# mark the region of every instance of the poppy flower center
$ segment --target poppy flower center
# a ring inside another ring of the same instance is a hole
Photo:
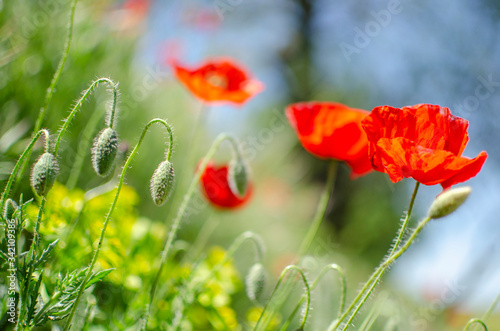
[[[227,89],[228,87],[228,81],[227,77],[215,72],[208,72],[205,76],[206,81],[210,84],[216,87],[218,87],[222,89]]]

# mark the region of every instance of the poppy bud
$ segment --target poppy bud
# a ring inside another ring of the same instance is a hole
[[[262,294],[264,290],[267,279],[267,275],[264,266],[260,263],[255,263],[251,268],[246,278],[246,286],[247,296],[251,299],[249,300],[255,301],[259,299]]]
[[[9,197],[6,202],[4,207],[3,216],[5,220],[11,220],[13,217],[13,215],[18,208],[17,204],[11,199]]]
[[[173,186],[175,178],[174,168],[172,163],[168,161],[162,161],[159,165],[155,171],[151,179],[150,184],[150,189],[152,198],[155,204],[159,206],[163,205],[170,195],[173,190]]]
[[[31,185],[34,190],[38,195],[42,196],[46,196],[46,195],[53,185],[55,181],[59,171],[59,167],[56,159],[54,155],[47,152],[41,155],[33,167],[31,175]]]
[[[118,148],[118,140],[116,132],[114,129],[108,127],[100,132],[94,141],[94,145],[92,149],[92,161],[93,167],[96,173],[100,176],[107,176],[113,167],[117,152]]]
[[[228,180],[229,186],[232,192],[237,196],[241,198],[245,196],[248,186],[248,170],[246,165],[243,159],[239,157],[237,157],[231,161],[229,165],[228,174]]]
[[[447,190],[438,195],[432,204],[427,215],[431,218],[435,219],[443,217],[448,215],[455,211],[467,198],[471,191],[471,187],[461,187]]]

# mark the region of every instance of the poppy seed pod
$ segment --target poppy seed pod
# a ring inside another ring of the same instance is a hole
[[[248,186],[248,170],[246,165],[243,159],[239,157],[237,157],[230,162],[228,172],[228,180],[229,186],[232,192],[237,196],[241,198],[245,196]]]
[[[250,300],[254,301],[258,300],[261,296],[265,288],[265,285],[267,280],[267,276],[266,271],[264,267],[261,263],[255,263],[251,268],[246,278],[246,287],[247,295]]]
[[[6,220],[10,220],[12,219],[15,212],[18,208],[17,204],[11,199],[9,197],[5,203],[3,214],[4,219]]]
[[[150,184],[150,189],[152,198],[155,204],[159,206],[163,205],[166,201],[172,192],[175,178],[174,168],[172,163],[168,161],[162,161],[159,165],[155,171],[151,179]]]
[[[115,130],[108,127],[101,131],[94,141],[94,145],[92,149],[92,161],[93,167],[96,173],[100,176],[105,176],[109,174],[113,167],[115,159],[117,154],[118,148],[118,138]]]
[[[438,195],[432,204],[427,215],[431,218],[435,219],[443,217],[448,215],[455,211],[466,200],[469,195],[471,191],[471,187],[461,187],[447,190]]]
[[[42,196],[46,196],[46,195],[53,185],[55,181],[59,171],[59,167],[56,159],[54,155],[50,153],[43,153],[39,158],[33,167],[31,175],[31,185],[34,190],[38,195]]]

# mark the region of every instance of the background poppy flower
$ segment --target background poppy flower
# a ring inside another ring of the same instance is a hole
[[[370,113],[364,110],[351,108],[339,103],[315,102],[297,103],[288,106],[286,110],[286,115],[291,125],[295,130],[301,143],[306,150],[318,157],[335,159],[347,162],[352,170],[351,178],[363,175],[371,171],[372,167],[368,155],[368,141],[365,133],[361,126],[361,120]]]
[[[207,62],[199,67],[192,70],[182,66],[175,62],[172,64],[177,77],[195,96],[204,101],[212,104],[221,103],[232,103],[241,105],[250,98],[263,90],[263,84],[257,80],[251,79],[244,69],[229,60],[216,60]]]
[[[474,159],[461,156],[468,141],[468,121],[452,115],[448,108],[426,104],[404,107],[400,109],[387,106],[380,106],[373,109],[370,115],[361,122],[370,142],[369,153],[374,169],[388,174],[392,182],[397,182],[405,177],[411,177],[423,184],[428,185],[441,184],[445,189],[455,184],[465,181],[474,176],[479,172],[487,157],[487,153],[483,151]]]
[[[228,181],[228,165],[216,166],[210,161],[201,177],[202,192],[212,205],[219,208],[226,209],[232,209],[240,207],[248,201],[252,193],[252,186],[250,182],[247,191],[243,198],[236,196],[231,190]]]

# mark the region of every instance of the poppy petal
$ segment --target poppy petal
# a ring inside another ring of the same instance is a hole
[[[245,196],[241,198],[235,195],[230,188],[227,176],[228,176],[228,165],[216,166],[210,161],[201,177],[201,185],[203,194],[214,207],[221,209],[235,209],[244,205],[251,197],[253,188],[250,182]]]
[[[287,117],[291,125],[295,130],[301,143],[306,150],[316,156],[322,158],[336,159],[342,161],[346,161],[352,170],[352,177],[360,176],[372,171],[371,163],[368,157],[368,142],[366,135],[361,126],[361,120],[369,113],[365,110],[350,108],[342,104],[337,103],[319,102],[310,102],[308,103],[299,103],[293,104],[287,107],[286,112]]]
[[[423,184],[428,185],[442,184],[443,188],[465,181],[474,176],[479,172],[487,156],[486,152],[482,152],[474,159],[463,157],[461,155],[468,141],[468,121],[452,115],[448,108],[432,105],[422,104],[414,106],[404,107],[400,109],[387,106],[376,107],[361,123],[367,133],[369,144],[369,154],[372,165],[375,170],[387,173],[392,181],[396,182],[405,177],[411,177]]]
[[[254,79],[249,78],[244,69],[229,60],[215,60],[206,63],[195,69],[189,69],[182,66],[175,62],[172,64],[175,74],[181,83],[194,95],[203,101],[211,104],[230,103],[241,105],[253,96],[261,92],[265,86],[262,83]]]

